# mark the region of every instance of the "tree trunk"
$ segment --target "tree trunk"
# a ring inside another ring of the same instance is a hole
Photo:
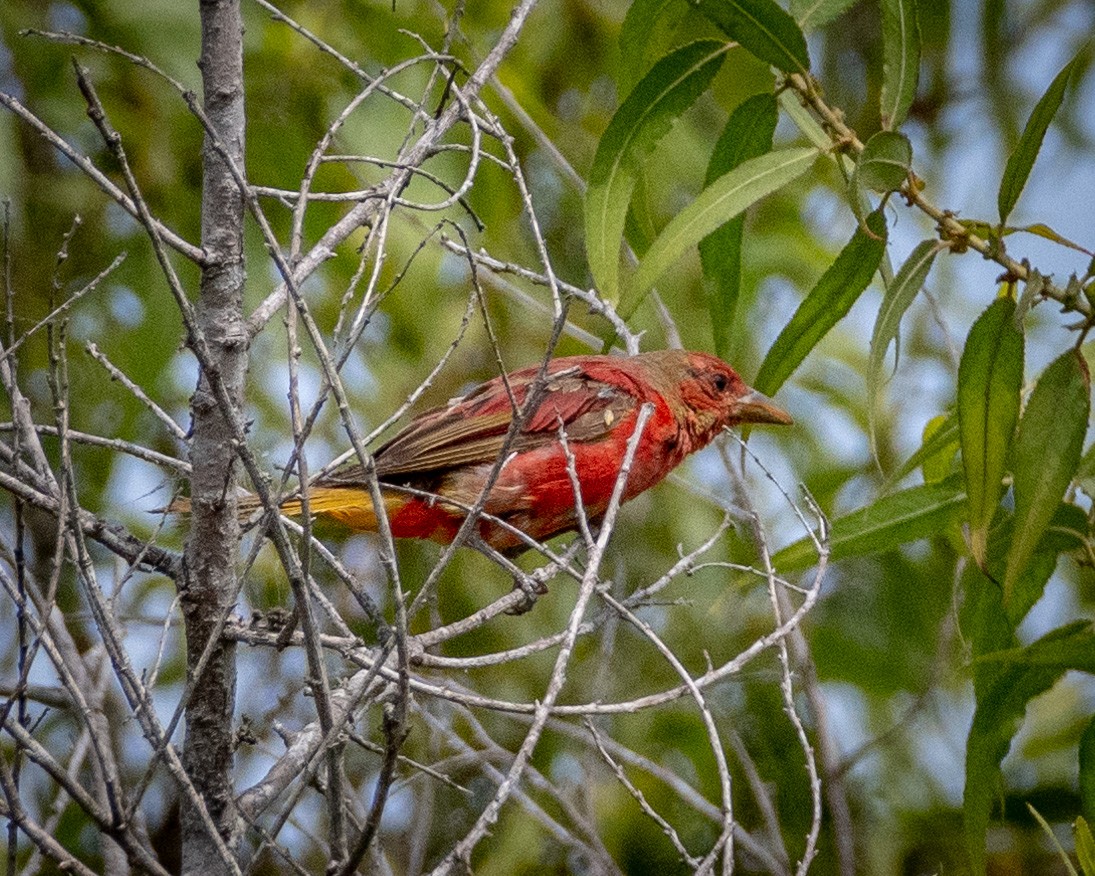
[[[208,259],[202,271],[196,323],[210,357],[192,400],[192,528],[187,546],[183,601],[186,626],[188,672],[192,675],[220,616],[231,610],[237,592],[236,565],[239,533],[234,492],[236,453],[232,420],[218,402],[215,387],[219,380],[236,413],[241,409],[248,343],[243,321],[243,199],[223,157],[214,148],[207,135],[203,151],[202,245]],[[186,709],[185,767],[223,838],[229,840],[235,816],[232,785],[233,731],[236,674],[234,645],[223,641],[218,643]],[[238,0],[201,0],[202,47],[199,65],[203,77],[204,110],[233,161],[242,168],[244,152],[244,97],[242,71],[242,19]],[[226,872],[225,863],[196,809],[184,803],[182,818],[182,873],[206,876]]]

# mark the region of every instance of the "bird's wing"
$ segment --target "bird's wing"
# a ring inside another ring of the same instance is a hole
[[[463,466],[494,462],[501,452],[516,411],[501,378],[496,378],[446,407],[423,413],[376,452],[377,475],[382,479],[439,472]],[[510,451],[521,452],[556,441],[560,424],[565,428],[568,442],[593,442],[607,435],[621,419],[636,408],[636,398],[620,387],[593,379],[579,369],[549,374],[537,407],[510,445]],[[510,374],[510,387],[519,406],[535,380],[535,367]],[[362,468],[356,464],[333,473],[322,481],[328,484],[360,483]]]

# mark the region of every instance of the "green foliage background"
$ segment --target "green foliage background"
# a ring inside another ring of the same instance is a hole
[[[954,873],[970,867],[962,821],[964,752],[978,685],[1023,668],[971,668],[978,582],[963,538],[961,512],[931,519],[927,538],[855,551],[835,565],[806,631],[841,756],[862,873]],[[125,264],[71,313],[72,428],[139,441],[170,455],[184,452],[149,414],[81,352],[90,340],[184,424],[195,375],[180,323],[141,229],[12,113],[0,113],[0,195],[11,199],[11,265],[17,330],[26,328],[125,249]],[[869,340],[881,297],[878,281],[806,358],[778,395],[797,420],[794,430],[754,436],[750,444],[788,489],[801,481],[833,518],[873,504],[896,490],[961,472],[955,442],[895,483],[930,420],[954,410],[959,359],[972,322],[996,298],[999,267],[971,253],[941,255],[900,326],[900,359],[869,401]],[[116,169],[86,117],[69,61],[74,54],[90,69],[154,214],[191,242],[199,237],[201,132],[180,98],[156,77],[120,58],[19,32],[25,29],[70,30],[145,56],[197,91],[198,15],[191,4],[9,0],[0,6],[0,89],[9,91],[112,174]],[[913,166],[931,200],[965,218],[997,222],[994,196],[1007,159],[1040,95],[1095,28],[1092,6],[1080,1],[954,3],[920,2],[921,83],[902,130],[913,143]],[[620,48],[624,3],[544,0],[498,78],[583,179],[616,108],[656,60],[695,38],[724,38],[703,14],[683,2],[668,2],[643,41]],[[719,332],[733,364],[751,381],[788,318],[856,229],[843,178],[823,159],[809,173],[750,209],[743,227],[741,293],[732,325],[713,328],[700,258],[691,251],[657,285],[686,348],[713,350]],[[1077,750],[1095,705],[1094,690],[1078,656],[1094,642],[1080,636],[1074,656],[1060,659],[1026,712],[1001,776],[974,776],[992,830],[988,865],[997,873],[1050,873],[1061,866],[1023,802],[1060,828],[1083,812]],[[410,264],[351,359],[345,380],[362,425],[374,427],[417,385],[457,332],[468,300],[467,266],[432,243],[417,249],[436,219],[403,217],[392,229],[386,281]],[[293,189],[325,128],[358,89],[357,79],[255,5],[245,3],[248,175],[253,184]],[[627,238],[638,254],[703,187],[710,154],[729,113],[748,96],[773,89],[769,65],[734,47],[711,84],[642,162],[628,220]],[[1042,223],[1087,248],[1095,247],[1095,92],[1088,55],[1082,55],[1011,224]],[[716,455],[703,455],[684,468],[685,485],[668,483],[627,507],[607,565],[625,594],[711,531],[721,514],[695,493],[730,494]],[[712,693],[721,720],[740,737],[775,794],[781,830],[795,855],[811,816],[801,758],[779,696],[773,657]],[[768,599],[751,578],[706,569],[668,593],[688,605],[656,610],[662,634],[692,670],[725,658],[769,629]],[[883,61],[880,4],[864,0],[850,7],[808,38],[814,76],[863,141],[879,130]],[[371,71],[391,66],[419,49],[403,28],[438,46],[445,20],[433,3],[285,2],[285,11]],[[565,759],[566,741],[548,734],[534,764],[583,800],[622,869],[632,874],[682,871],[671,847],[612,780],[588,783],[584,766]],[[489,87],[484,96],[514,134],[555,269],[568,282],[591,285],[583,228],[583,193]],[[986,651],[1014,648],[1093,611],[1088,458],[1069,473],[1073,539],[1053,550],[1048,592],[1022,626]],[[161,473],[105,450],[80,448],[78,460],[83,505],[147,534],[175,483]],[[686,776],[709,799],[718,799],[702,729],[683,706],[647,713],[613,727],[616,738]],[[277,318],[252,349],[249,401],[255,443],[273,468],[289,451],[284,330]],[[624,698],[674,683],[664,660],[624,629],[608,676],[592,642],[567,694],[575,701]],[[504,171],[486,164],[466,200],[485,226],[470,239],[504,261],[538,264],[517,193]],[[567,852],[511,806],[475,866],[481,873],[568,872]],[[551,319],[513,297],[492,291],[488,307],[509,368],[538,359]],[[509,618],[449,647],[453,655],[515,646],[565,622],[572,592],[560,586],[524,618]],[[436,613],[457,618],[510,586],[503,572],[466,550],[446,575]],[[406,115],[390,102],[375,101],[342,128],[335,151],[390,157],[405,135]],[[1027,315],[1026,388],[1078,338],[1051,301]],[[480,319],[422,403],[439,403],[494,373],[494,360]],[[303,289],[324,331],[333,329],[340,296],[358,265],[353,236]],[[1012,235],[1008,251],[1063,283],[1086,270],[1090,257],[1035,236]],[[452,51],[471,67],[509,16],[508,3],[468,3]],[[258,681],[295,659],[243,653],[240,712],[267,715],[270,695]],[[885,209],[894,268],[934,227],[894,197]],[[290,598],[274,559],[263,556],[244,592],[245,610],[286,604]],[[652,783],[643,789],[690,841],[711,843],[718,829]],[[458,815],[478,803],[441,789],[430,849],[440,853],[467,828]],[[540,693],[547,657],[500,676],[494,695],[528,701]],[[19,353],[37,411],[47,419],[46,344],[40,337]],[[249,226],[248,311],[277,281],[256,230]],[[785,506],[758,481],[758,501],[776,547],[801,537]],[[149,578],[127,593],[127,611],[156,617],[174,596],[166,582]],[[318,189],[362,188],[382,172],[332,163],[316,176]],[[308,452],[315,468],[344,446],[330,405]],[[438,552],[432,545],[402,544],[399,555],[408,581],[421,580]],[[335,539],[383,594],[370,538]],[[649,350],[669,340],[650,299],[631,319]],[[388,843],[415,831],[414,797],[396,799]],[[736,771],[736,817],[752,829],[762,818]],[[319,204],[309,211],[305,238],[312,241],[344,208]],[[825,831],[814,873],[838,873],[831,835]],[[571,321],[599,337],[607,325],[575,304]],[[746,535],[729,539],[722,559],[753,560]],[[512,743],[522,726],[487,716],[493,737]],[[805,142],[785,116],[775,131],[778,146]],[[459,182],[461,163],[441,156],[430,169]],[[428,733],[413,732],[407,752],[429,761]],[[51,528],[35,520],[36,555],[48,556]],[[56,254],[77,213],[82,222],[59,269]],[[268,206],[279,239],[288,235],[290,211]],[[177,647],[162,680],[177,685],[185,668]],[[408,94],[424,83],[424,66],[398,79]],[[589,352],[580,339],[564,336],[559,354]],[[406,196],[437,199],[438,191],[420,180]],[[82,844],[76,817],[65,824],[66,843]],[[305,385],[318,383],[318,368],[305,351]],[[262,755],[241,752],[241,771],[256,770]],[[1009,492],[988,513],[1006,516],[1014,506]],[[172,806],[166,795],[157,803],[166,834]],[[178,259],[184,281],[196,290],[197,273]],[[338,591],[332,597],[353,617],[352,601]],[[465,212],[448,213],[471,231]]]

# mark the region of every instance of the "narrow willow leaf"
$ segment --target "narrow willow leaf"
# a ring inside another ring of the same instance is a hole
[[[980,655],[976,658],[978,662],[990,662],[1007,665],[1037,666],[1065,670],[1076,670],[1090,674],[1095,673],[1095,636],[1090,621],[1080,619],[1055,630],[1055,634],[1025,647],[1017,647]]]
[[[985,841],[992,803],[999,795],[1000,765],[1022,723],[1029,702],[1053,686],[1066,670],[1052,667],[1017,665],[1001,673],[991,685],[977,697],[977,704],[971,728],[967,738],[965,791],[963,804],[964,828],[972,873],[981,876],[986,872]],[[1053,631],[1040,642],[1062,634],[1058,631]]]
[[[1041,829],[1047,842],[1056,850],[1058,857],[1069,876],[1078,876],[1072,865],[1070,857],[1061,844],[1049,823],[1041,813],[1028,801],[1026,807]]]
[[[908,178],[912,162],[912,145],[905,135],[891,131],[880,131],[872,136],[865,145],[857,160],[853,184],[878,192],[883,193],[899,190]]]
[[[1030,225],[1004,228],[1003,233],[1007,235],[1016,232],[1025,232],[1051,241],[1063,246],[1083,253],[1088,256],[1095,257],[1095,253],[1061,235],[1043,223],[1035,223]]]
[[[705,186],[709,186],[721,177],[747,160],[766,154],[771,148],[771,143],[778,120],[778,106],[775,96],[769,92],[751,96],[738,105],[731,114],[713,150],[706,173]]]
[[[1067,552],[1084,550],[1088,524],[1085,512],[1071,502],[1062,502],[1055,511],[1014,590],[1013,598],[1005,607],[1009,624],[1016,628],[1029,611],[1041,598],[1048,582],[1057,566],[1060,555]],[[987,550],[988,562],[987,574],[996,582],[1003,581],[1007,569],[1006,556],[1014,539],[1015,519],[1014,514],[1006,514],[994,522],[989,534]],[[1000,592],[999,582],[994,587]]]
[[[643,64],[647,54],[654,28],[671,3],[686,7],[686,0],[632,0],[621,26],[619,38],[621,65],[624,74],[621,78],[629,84],[639,80],[643,72]]]
[[[833,160],[838,162],[847,173],[851,173],[853,166],[851,160],[846,154],[833,151],[831,139],[825,130],[802,103],[796,92],[790,89],[784,89],[778,96],[780,108],[795,125],[807,140]]]
[[[967,563],[961,577],[962,598],[959,610],[962,635],[969,644],[973,657],[1020,645],[1015,629],[1002,605],[1002,596],[999,585],[980,571],[974,563]],[[1004,666],[976,660],[971,664],[975,696],[979,701],[1009,668]]]
[[[1046,839],[1056,851],[1058,857],[1069,876],[1078,876],[1072,865],[1070,857],[1058,839],[1053,829],[1043,815],[1028,801],[1026,807],[1041,829]]]
[[[1036,105],[1014,150],[1009,157],[1001,182],[998,197],[998,207],[1001,225],[1005,224],[1023,189],[1039,152],[1047,130],[1062,102],[1068,82],[1079,59],[1078,55],[1060,71]]]
[[[1089,826],[1089,821],[1083,817],[1078,817],[1074,825],[1074,843],[1078,860],[1083,876],[1095,876],[1095,839]],[[1082,767],[1081,769],[1081,788],[1083,782]]]
[[[830,558],[834,560],[885,552],[906,543],[935,535],[952,523],[965,500],[965,496],[957,477],[938,484],[917,486],[882,498],[872,504],[831,522]],[[807,568],[817,561],[816,551],[811,539],[802,539],[780,550],[772,557],[773,566],[783,574]]]
[[[1090,410],[1090,378],[1085,360],[1076,350],[1069,350],[1050,365],[1038,380],[1021,420],[1014,448],[1013,465],[1015,508],[1015,532],[1007,558],[1007,568],[1003,583],[1005,605],[1017,597],[1015,591],[1036,547],[1070,483],[1079,463]]]
[[[881,377],[884,360],[891,341],[897,339],[901,319],[923,286],[939,248],[935,240],[926,240],[919,244],[902,265],[885,292],[874,327],[870,347],[868,381],[869,409],[874,410],[874,400]],[[897,357],[895,353],[895,369],[897,364]]]
[[[1002,579],[1006,568],[1005,555],[1013,537],[1015,521],[1013,515],[1002,513],[991,529],[988,542],[988,572],[983,574],[973,563],[968,564],[962,578],[963,596],[960,619],[963,636],[969,642],[974,658],[1019,648],[1020,643],[1015,631],[1028,611],[1040,598],[1063,553],[1085,549],[1088,525],[1086,511],[1071,503],[1065,502],[1059,505],[1028,566],[1018,592],[1026,602],[1021,606],[1016,599],[1006,610],[998,581]],[[979,699],[1007,668],[1002,662],[975,660],[973,664],[975,693]]]
[[[773,0],[694,0],[697,9],[730,37],[756,57],[785,72],[805,74],[809,69],[809,58],[805,39],[795,20]]]
[[[685,251],[694,246],[726,221],[736,216],[756,202],[804,174],[818,156],[818,151],[811,148],[786,148],[746,161],[717,180],[700,194],[695,201],[675,216],[662,231],[640,263],[630,290],[617,309],[623,318],[629,318],[659,278]]]
[[[880,102],[882,128],[886,130],[893,130],[902,124],[916,95],[920,61],[920,37],[915,0],[882,0],[883,26],[883,79]]]
[[[867,218],[867,230],[859,228],[834,262],[804,299],[769,351],[753,384],[761,393],[774,394],[822,338],[848,311],[869,284],[881,261],[885,248],[886,227],[881,213],[877,211]]]
[[[985,568],[988,530],[1003,491],[1002,483],[1008,456],[1018,419],[1024,360],[1024,340],[1014,321],[1015,302],[1007,298],[997,298],[971,327],[959,366],[957,409],[959,418],[963,465],[967,491],[971,549],[975,560],[981,568]]]
[[[590,184],[585,198],[586,246],[589,265],[601,293],[612,302],[618,298],[618,275],[620,251],[629,203],[634,187],[637,160],[650,152],[678,118],[708,86],[721,65],[727,47],[715,41],[698,41],[678,49],[658,62],[636,86],[614,115],[599,143],[590,174]]]
[[[744,228],[744,214],[739,214],[706,237],[699,246],[704,275],[708,282],[708,301],[716,352],[723,360],[730,357],[734,335],[735,313],[740,292],[741,252]],[[770,151],[778,118],[778,105],[773,94],[765,93],[748,98],[733,111],[714,149],[708,166],[705,185],[709,185],[746,160],[760,156]]]
[[[791,13],[803,31],[807,32],[821,27],[838,17],[853,5],[858,0],[791,0]]]

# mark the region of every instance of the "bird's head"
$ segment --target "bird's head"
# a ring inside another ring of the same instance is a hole
[[[759,424],[764,423],[788,425],[793,422],[791,417],[766,396],[748,386],[732,368],[720,359],[707,353],[680,351],[662,351],[644,355],[658,357],[657,368],[670,376],[676,391],[667,395],[682,406],[695,448],[711,441],[722,428],[745,424]]]

